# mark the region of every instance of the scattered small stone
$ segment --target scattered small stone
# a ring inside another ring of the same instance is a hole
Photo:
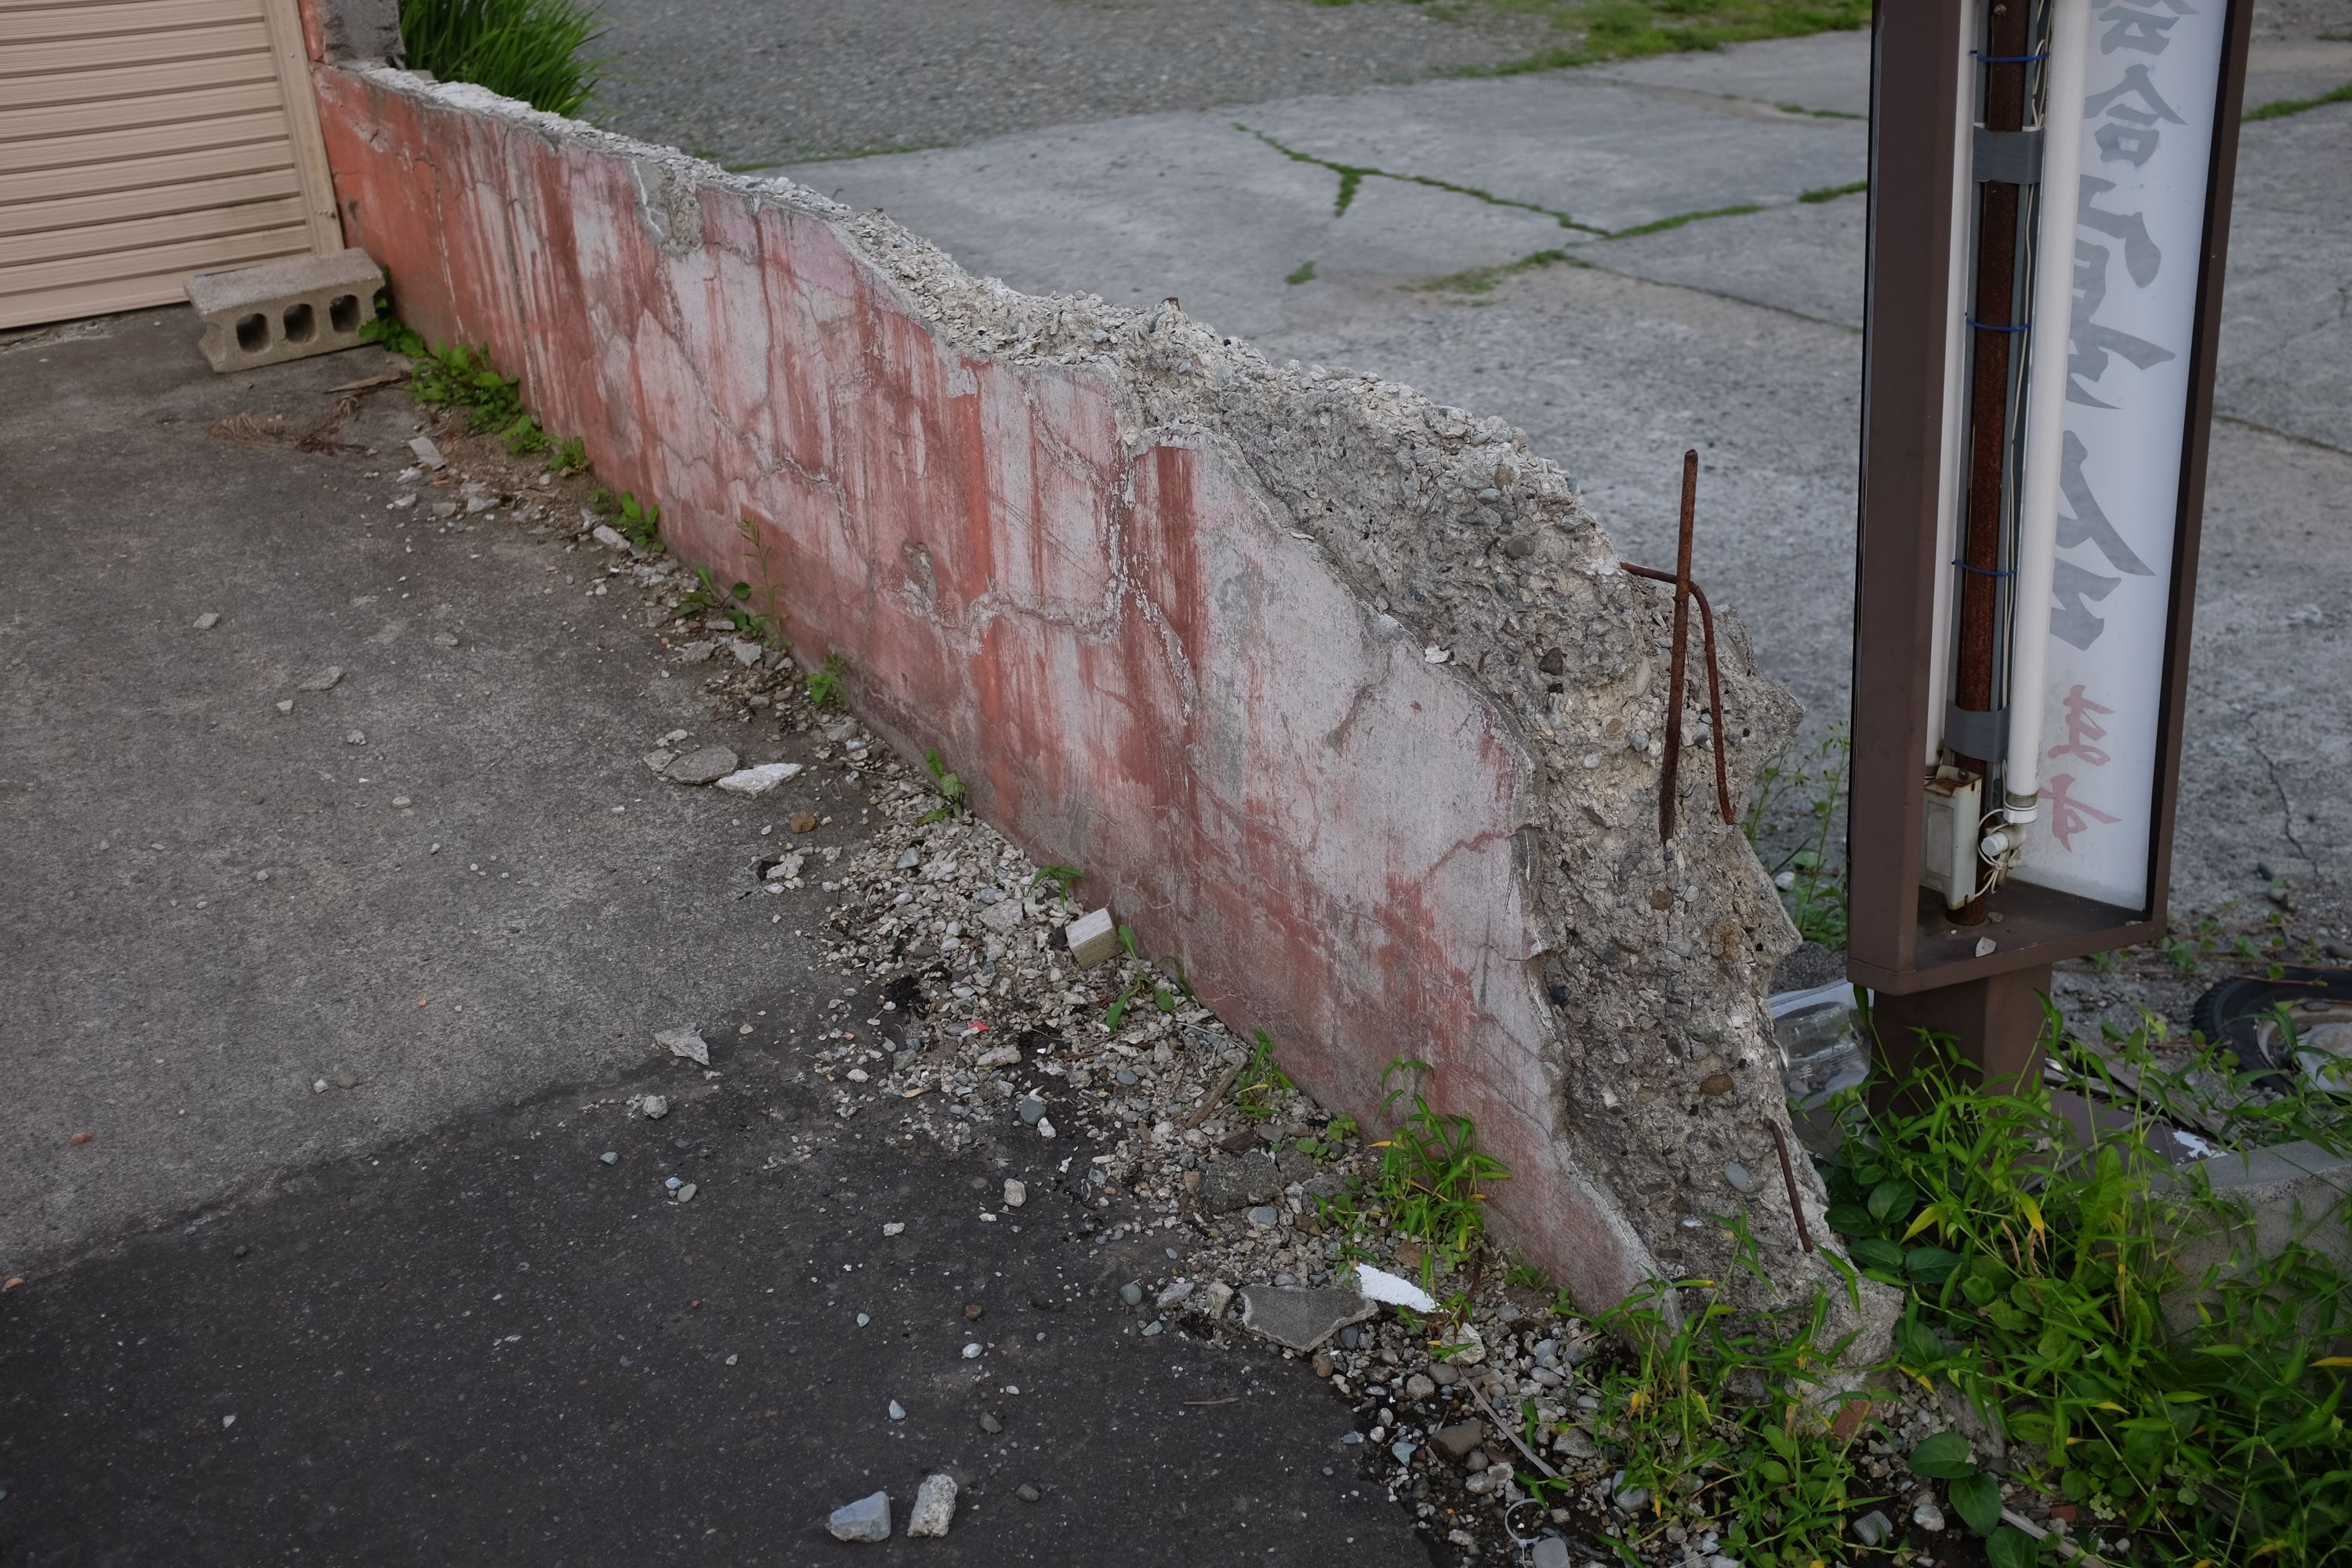
[[[979,1415],[979,1425],[983,1433],[993,1436],[1002,1434],[1003,1427],[1000,1419],[991,1413],[983,1412]]]
[[[641,1100],[639,1108],[642,1115],[647,1119],[659,1119],[668,1114],[669,1105],[666,1097],[659,1095],[647,1095]]]
[[[1751,1192],[1756,1184],[1753,1178],[1742,1163],[1731,1162],[1723,1166],[1723,1174],[1727,1184],[1737,1191],[1743,1194]]]
[[[1430,1439],[1432,1445],[1451,1458],[1458,1461],[1464,1459],[1481,1445],[1485,1429],[1480,1422],[1472,1420],[1453,1424],[1432,1433]]]
[[[1428,1374],[1437,1385],[1443,1387],[1454,1385],[1460,1379],[1460,1370],[1448,1363],[1436,1363],[1432,1366]]]
[[[1933,1500],[1923,1498],[1913,1510],[1913,1523],[1919,1528],[1931,1532],[1940,1532],[1946,1529],[1947,1521],[1943,1513]]]
[[[1155,1300],[1155,1307],[1163,1310],[1177,1305],[1189,1299],[1194,1293],[1195,1282],[1188,1279],[1171,1282],[1159,1292]]]
[[[1025,1185],[1022,1181],[1007,1177],[1004,1182],[1002,1199],[1003,1206],[1008,1209],[1018,1209],[1025,1205],[1027,1194]]]
[[[685,1182],[677,1190],[674,1195],[674,1201],[681,1205],[690,1202],[695,1196],[698,1189],[698,1184],[692,1182]]]
[[[312,1087],[313,1094],[323,1094],[327,1089],[329,1086],[325,1079],[321,1078],[314,1080]]]
[[[1571,1568],[1571,1554],[1567,1541],[1557,1535],[1548,1535],[1538,1540],[1530,1550],[1530,1568]]]
[[[899,1421],[906,1419],[907,1413],[900,1403],[894,1399],[888,1402],[887,1410],[889,1420]]]
[[[1727,1073],[1717,1072],[1709,1074],[1701,1079],[1698,1087],[1701,1093],[1712,1097],[1728,1093],[1734,1087],[1733,1079]]]
[[[934,1473],[924,1479],[919,1487],[906,1531],[908,1538],[945,1538],[955,1510],[958,1489],[953,1478],[944,1473]]]
[[[717,650],[717,642],[709,640],[696,640],[680,645],[677,651],[681,661],[688,663],[701,663],[709,661]]]
[[[1626,1486],[1619,1489],[1612,1495],[1612,1503],[1622,1511],[1629,1513],[1637,1512],[1647,1505],[1651,1495],[1648,1489],[1636,1486]]]
[[[1131,1308],[1141,1306],[1144,1297],[1144,1290],[1139,1283],[1131,1281],[1120,1287],[1120,1298],[1124,1304]]]
[[[826,1528],[835,1539],[845,1542],[877,1542],[888,1539],[892,1529],[890,1504],[887,1491],[878,1490],[871,1495],[839,1508],[829,1516]]]
[[[968,1321],[975,1321],[981,1319],[983,1314],[983,1309],[979,1303],[968,1303],[964,1309],[964,1316]]]
[[[882,1227],[882,1235],[886,1237],[895,1237],[903,1233],[907,1227],[903,1222],[887,1222]]]
[[[896,863],[896,868],[902,871],[919,868],[922,862],[922,856],[920,850],[911,847],[902,852]]]
[[[709,1059],[708,1045],[696,1028],[680,1026],[656,1032],[653,1037],[656,1046],[666,1049],[675,1057],[694,1060],[698,1065],[709,1067]]]
[[[709,746],[684,754],[670,763],[664,775],[673,782],[696,786],[709,784],[738,771],[740,760],[736,752],[723,746]]]
[[[1408,1398],[1417,1402],[1428,1399],[1434,1395],[1437,1384],[1425,1374],[1414,1373],[1408,1377],[1405,1384],[1405,1394]]]
[[[407,809],[414,804],[410,796],[398,795],[392,798],[391,805],[394,809]]]
[[[298,690],[303,692],[324,692],[338,685],[345,673],[341,666],[329,666],[299,684]]]
[[[346,743],[356,746],[366,744],[366,737],[363,731],[356,728],[347,732],[345,739]]]
[[[1090,968],[1116,955],[1121,950],[1118,937],[1108,908],[1093,910],[1070,922],[1064,931],[1072,957],[1081,969]]]
[[[222,617],[218,612],[206,612],[194,618],[194,628],[202,631],[207,631],[218,625]]]
[[[1235,1293],[1233,1288],[1223,1281],[1213,1281],[1202,1293],[1204,1308],[1212,1321],[1221,1320],[1225,1316]]]
[[[758,642],[736,638],[729,643],[729,650],[740,665],[747,668],[755,666],[761,662],[765,651]]]
[[[1874,1549],[1880,1546],[1892,1535],[1894,1528],[1892,1521],[1883,1511],[1873,1510],[1852,1521],[1851,1530],[1854,1538],[1866,1547]]]
[[[433,440],[429,437],[419,436],[411,439],[407,444],[415,457],[419,467],[428,470],[437,470],[446,467],[446,461]]]
[[[1277,1223],[1279,1216],[1278,1211],[1270,1205],[1257,1205],[1248,1209],[1245,1216],[1250,1224],[1260,1228],[1271,1228]]]
[[[434,646],[446,648],[459,647],[460,639],[457,634],[445,630],[434,632],[429,640]]]
[[[818,820],[814,813],[803,810],[793,815],[790,822],[791,830],[797,834],[804,834],[814,831],[818,825]]]
[[[1018,1102],[1015,1110],[1022,1122],[1034,1126],[1045,1117],[1047,1108],[1045,1102],[1034,1096],[1029,1096]]]
[[[1334,1374],[1336,1364],[1327,1351],[1318,1350],[1313,1354],[1310,1363],[1312,1370],[1318,1378],[1328,1378]]]
[[[598,523],[592,531],[592,537],[598,542],[611,549],[624,551],[631,549],[627,538],[607,523]]]
[[[336,1087],[345,1089],[354,1089],[358,1080],[355,1075],[348,1067],[337,1066],[332,1070],[331,1076]]]
[[[1398,1440],[1391,1445],[1391,1453],[1400,1466],[1409,1466],[1417,1449],[1416,1444],[1404,1440]]]
[[[1033,1503],[1038,1501],[1041,1495],[1037,1488],[1032,1484],[1024,1481],[1015,1489],[1015,1495],[1021,1500]]]
[[[94,1141],[95,1133],[88,1131],[80,1131],[70,1135],[68,1142],[70,1146],[84,1146]]]
[[[295,703],[292,699],[278,700],[275,705],[278,711],[282,714],[289,714],[294,709]]]
[[[607,1151],[599,1155],[600,1161],[609,1166],[618,1163],[620,1157],[617,1151]]]
[[[984,1352],[984,1346],[977,1342],[970,1342],[963,1346],[961,1353],[963,1359],[969,1360],[977,1359]]]
[[[803,772],[803,764],[781,762],[755,765],[731,773],[716,781],[716,788],[750,797],[762,795]]]
[[[1353,1290],[1331,1288],[1251,1286],[1242,1290],[1242,1325],[1278,1344],[1305,1353],[1318,1348],[1343,1325],[1366,1321],[1377,1311],[1376,1306]]]

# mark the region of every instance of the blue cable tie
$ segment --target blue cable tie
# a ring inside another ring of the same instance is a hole
[[[1989,56],[1972,48],[1969,54],[1982,64],[2023,64],[2038,62],[2049,58],[2047,51],[2027,55],[2010,57]]]
[[[1956,559],[1949,563],[1969,573],[1994,578],[2005,578],[2013,577],[2015,574],[2013,570],[1987,569],[1976,567],[1963,561]]]
[[[2030,323],[2024,323],[2010,325],[1999,325],[1979,321],[1972,317],[1965,317],[1967,324],[1975,330],[2003,333],[2013,333],[2023,332],[2029,330]]]

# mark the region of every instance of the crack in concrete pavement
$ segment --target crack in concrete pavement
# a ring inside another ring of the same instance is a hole
[[[1490,205],[1530,212],[1553,218],[1560,226],[1606,241],[1631,238],[1672,230],[1697,221],[1750,215],[1793,203],[1816,205],[1867,190],[1866,180],[1810,189],[1792,198],[1779,197],[1674,214],[1615,230],[1581,221],[1564,211],[1430,175],[1384,169],[1373,165],[1346,163],[1293,148],[1270,134],[1237,121],[1234,126],[1293,161],[1326,169],[1340,178],[1334,204],[1334,217],[1347,214],[1364,178],[1372,177],[1423,186],[1469,197]]]

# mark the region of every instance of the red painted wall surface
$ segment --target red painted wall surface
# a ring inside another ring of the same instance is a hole
[[[1115,366],[1019,363],[953,347],[833,219],[741,188],[662,187],[659,167],[614,142],[459,108],[384,79],[325,66],[317,74],[326,140],[349,237],[387,268],[403,317],[429,338],[487,343],[550,432],[583,435],[605,481],[662,504],[665,531],[680,555],[746,576],[738,519],[755,523],[799,653],[846,657],[860,714],[912,756],[935,745],[970,784],[976,808],[1042,862],[1082,865],[1150,952],[1179,954],[1205,1001],[1234,1026],[1271,1031],[1285,1066],[1323,1102],[1378,1126],[1381,1074],[1393,1058],[1431,1060],[1441,1103],[1475,1118],[1483,1142],[1513,1168],[1496,1200],[1519,1247],[1599,1302],[1637,1284],[1647,1256],[1562,1142],[1557,1050],[1528,963],[1537,942],[1514,857],[1535,769],[1515,735],[1462,669],[1426,663],[1413,640],[1358,600],[1218,438],[1175,431],[1121,434]]]

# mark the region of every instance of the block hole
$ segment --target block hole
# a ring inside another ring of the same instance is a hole
[[[257,353],[267,348],[268,342],[268,326],[266,317],[259,313],[253,313],[239,319],[236,328],[236,340],[240,349],[248,353]]]
[[[296,343],[308,342],[316,335],[317,326],[313,308],[307,301],[288,307],[283,315],[284,336],[288,342]]]
[[[336,333],[349,333],[356,331],[360,323],[359,300],[355,295],[336,296],[329,304],[330,326]]]

